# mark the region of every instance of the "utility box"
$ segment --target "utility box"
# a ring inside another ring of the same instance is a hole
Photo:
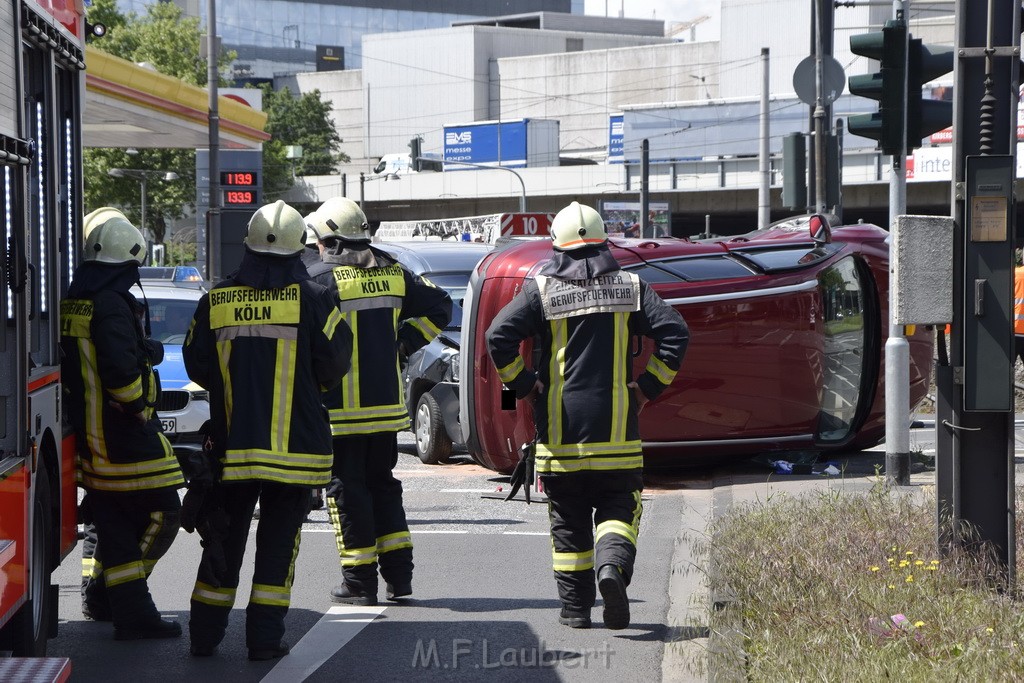
[[[473,164],[500,166],[513,168],[559,166],[559,121],[554,119],[521,119],[510,121],[488,121],[444,126],[444,162],[464,161]],[[444,163],[444,171],[465,170],[473,167],[455,163]]]
[[[890,250],[890,265],[892,281],[892,320],[899,325],[944,325],[952,321],[954,219],[950,217],[919,215],[898,215],[896,219],[896,226]]]

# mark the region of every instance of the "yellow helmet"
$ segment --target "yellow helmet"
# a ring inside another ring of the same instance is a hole
[[[142,263],[147,253],[145,241],[140,231],[124,218],[113,216],[94,227],[89,234],[86,242],[84,259],[109,264]]]
[[[603,220],[599,213],[591,207],[574,201],[555,215],[550,228],[554,248],[563,251],[568,251],[590,246],[604,244],[608,239]]]
[[[98,227],[102,225],[108,220],[115,217],[120,219],[127,220],[126,216],[120,211],[112,207],[101,207],[86,215],[83,222],[83,239],[88,238],[91,232]]]
[[[260,253],[285,256],[296,254],[304,249],[305,235],[305,223],[300,213],[283,201],[279,200],[257,210],[250,219],[244,243],[250,250]]]
[[[370,241],[367,218],[357,203],[350,199],[343,197],[336,197],[326,200],[315,212],[319,217],[319,221],[312,224],[317,232],[319,240],[333,236],[348,240],[365,241]]]

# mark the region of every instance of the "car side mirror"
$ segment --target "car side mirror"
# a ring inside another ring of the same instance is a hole
[[[832,239],[831,227],[827,218],[820,214],[813,214],[809,220],[809,233],[812,240],[818,245],[831,243]]]

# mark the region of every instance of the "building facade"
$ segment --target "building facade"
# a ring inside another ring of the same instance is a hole
[[[217,28],[224,48],[235,51],[238,56],[233,66],[233,74],[238,81],[259,81],[280,75],[334,68],[359,69],[364,67],[363,35],[448,27],[455,23],[491,17],[543,11],[576,14],[583,14],[584,0],[217,0]],[[174,0],[188,16],[200,17],[205,23],[206,5],[205,0]],[[136,11],[145,3],[141,0],[121,0],[120,4]]]

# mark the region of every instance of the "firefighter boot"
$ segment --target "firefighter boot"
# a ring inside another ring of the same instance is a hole
[[[139,622],[115,626],[114,635],[115,640],[132,640],[170,638],[180,637],[182,633],[181,625],[177,621],[167,620],[157,617]]]
[[[368,592],[359,592],[352,589],[346,582],[338,586],[331,590],[331,600],[336,603],[360,606],[373,606],[377,604],[377,598],[375,594]]]
[[[282,657],[289,654],[290,650],[289,644],[283,640],[276,646],[253,648],[249,648],[248,653],[248,659],[251,661],[265,661]]]
[[[603,619],[606,627],[613,630],[620,630],[628,627],[630,620],[629,605],[625,582],[618,568],[610,563],[601,567],[598,574],[598,587],[602,596],[604,605],[603,612]]]
[[[560,614],[559,623],[575,629],[587,629],[591,627],[590,609],[584,608],[575,609],[563,605]]]
[[[386,583],[386,590],[385,595],[387,600],[392,601],[396,601],[410,596],[412,592],[411,582],[407,582],[403,583]]]

